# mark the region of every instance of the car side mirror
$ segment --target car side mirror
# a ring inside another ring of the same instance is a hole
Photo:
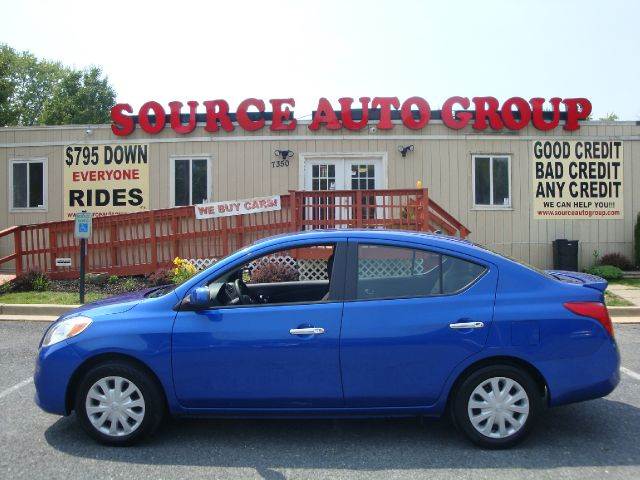
[[[193,308],[207,308],[210,304],[210,291],[208,287],[197,287],[190,293],[189,298],[189,306]]]

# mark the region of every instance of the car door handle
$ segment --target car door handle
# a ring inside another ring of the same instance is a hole
[[[318,327],[310,327],[306,328],[298,328],[290,329],[289,333],[293,335],[313,335],[324,334],[325,332],[324,328]]]
[[[484,323],[479,321],[474,321],[476,322],[465,322],[453,323],[449,324],[449,327],[453,329],[473,329],[482,328],[484,327]]]

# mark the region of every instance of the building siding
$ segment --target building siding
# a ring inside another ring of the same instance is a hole
[[[10,226],[63,219],[63,184],[64,146],[68,144],[117,143],[149,143],[150,209],[169,208],[170,158],[175,155],[208,155],[212,160],[212,201],[282,193],[304,187],[298,183],[300,155],[315,153],[347,153],[386,152],[388,159],[388,188],[413,188],[419,179],[429,190],[430,196],[471,230],[470,239],[508,255],[541,267],[551,267],[551,243],[556,237],[580,240],[580,266],[590,266],[594,249],[601,253],[619,252],[631,257],[634,225],[640,206],[640,127],[633,122],[584,122],[578,131],[568,132],[561,129],[542,133],[530,127],[517,132],[476,132],[469,128],[457,131],[449,129],[437,121],[421,130],[413,132],[398,122],[391,131],[310,131],[304,123],[291,132],[271,132],[266,128],[256,132],[235,131],[210,134],[200,125],[190,135],[180,136],[168,128],[153,137],[138,129],[125,139],[114,136],[108,125],[94,126],[92,135],[85,134],[86,126],[64,127],[8,128],[0,130],[0,187],[4,192],[5,207],[0,209],[0,230]],[[535,220],[532,213],[531,138],[557,138],[566,139],[624,139],[624,219],[574,220]],[[498,153],[511,155],[512,210],[504,211],[474,210],[472,194],[472,154]],[[48,161],[48,212],[9,213],[9,159],[46,157]],[[271,168],[275,149],[289,149],[295,152],[289,167]],[[400,144],[413,144],[416,148],[403,159],[397,149]],[[11,241],[6,238],[0,240],[0,256],[8,255]]]

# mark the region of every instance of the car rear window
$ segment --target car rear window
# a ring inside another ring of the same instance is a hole
[[[518,264],[530,270],[550,279],[559,280],[547,272],[520,259],[514,258],[504,253],[499,252],[485,246],[481,244],[473,243],[473,245],[486,251],[503,258]]]
[[[390,246],[361,244],[358,248],[358,270],[356,294],[358,299],[371,299],[396,298],[450,294],[456,293],[475,281],[486,270],[484,266],[458,258],[425,250]]]
[[[443,293],[454,293],[463,289],[468,285],[472,283],[485,272],[486,268],[478,264],[454,257],[443,255]]]

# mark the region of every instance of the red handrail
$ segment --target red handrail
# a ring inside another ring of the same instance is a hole
[[[13,226],[0,231],[0,238],[13,234],[14,236],[14,249],[13,253],[0,258],[0,265],[8,262],[14,260],[16,261],[15,270],[16,274],[18,275],[22,273],[22,266],[19,261],[22,248],[21,236],[22,228],[21,226]]]
[[[168,268],[176,256],[193,259],[218,258],[259,239],[276,234],[322,228],[386,228],[425,231],[441,230],[447,234],[467,237],[469,230],[429,197],[427,189],[388,189],[384,190],[293,191],[281,196],[282,210],[203,220],[196,220],[194,207],[180,207],[94,218],[92,238],[88,242],[88,271],[122,275],[146,274],[161,268]],[[16,273],[36,269],[47,273],[53,278],[76,278],[80,252],[78,241],[73,237],[74,221],[58,221],[11,227],[0,232],[0,238],[14,234],[14,252],[0,259],[0,265],[14,260]],[[57,267],[55,259],[61,257],[72,258],[72,267]]]

